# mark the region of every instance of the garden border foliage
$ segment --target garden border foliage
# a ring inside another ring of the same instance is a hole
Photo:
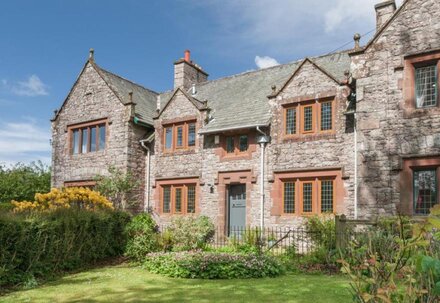
[[[38,278],[48,278],[58,272],[80,268],[94,263],[105,258],[123,255],[126,239],[124,229],[130,218],[128,213],[117,211],[90,211],[78,209],[62,209],[49,212],[15,214],[8,212],[0,212],[0,285],[34,284]]]
[[[151,272],[177,278],[224,279],[254,278],[273,277],[280,275],[284,273],[283,265],[272,256],[255,254],[227,253],[208,252],[200,251],[186,251],[182,252],[152,253],[147,255],[144,263],[144,267]]]

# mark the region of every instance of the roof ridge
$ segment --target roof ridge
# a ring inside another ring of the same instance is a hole
[[[321,64],[315,62],[314,60],[338,54],[346,53],[348,54],[353,49],[346,49],[344,50],[338,51],[322,55],[309,57],[306,57],[285,63],[282,63],[271,67],[263,68],[255,70],[251,70],[219,78],[199,83],[198,82],[198,86],[201,86],[218,81],[229,79],[234,79],[232,78],[243,76],[248,74],[252,74],[260,72],[269,71],[267,70],[283,67],[285,67],[289,65],[298,64],[307,59],[313,60],[316,65],[320,65]],[[168,90],[163,92],[159,94],[163,94],[174,91],[172,90]]]
[[[94,62],[92,63],[98,68],[104,72],[105,72],[114,76],[120,79],[130,83],[141,88],[157,95],[161,94],[157,92],[152,90],[132,81],[114,73],[103,68]]]

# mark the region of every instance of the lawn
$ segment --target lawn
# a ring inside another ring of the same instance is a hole
[[[124,302],[273,302],[286,302],[299,303],[313,302],[331,303],[351,302],[351,297],[347,281],[343,277],[337,276],[331,277],[320,275],[288,274],[278,278],[273,278],[242,280],[195,280],[173,279],[151,274],[141,268],[122,265],[105,267],[67,276],[34,289],[14,292],[0,298],[0,302]]]

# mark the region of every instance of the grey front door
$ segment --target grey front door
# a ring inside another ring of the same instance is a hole
[[[243,230],[246,225],[246,185],[239,184],[241,185],[230,185],[228,192],[228,223],[229,227],[228,230],[228,234],[235,233],[239,230]]]

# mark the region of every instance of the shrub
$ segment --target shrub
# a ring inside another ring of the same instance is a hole
[[[57,189],[53,188],[49,193],[43,194],[39,193],[35,194],[34,202],[25,201],[21,202],[14,201],[10,202],[14,205],[14,212],[33,211],[42,211],[51,210],[59,208],[68,208],[73,207],[84,208],[89,210],[98,209],[113,209],[112,203],[99,193],[87,188],[67,188]]]
[[[153,219],[150,214],[143,213],[138,215],[133,218],[126,228],[126,233],[128,238],[127,243],[125,254],[127,256],[134,260],[139,261],[143,260],[148,253],[156,251],[159,249],[159,241],[158,227]]]
[[[198,249],[203,249],[209,241],[211,241],[215,233],[215,229],[214,225],[208,217],[204,216],[198,217],[179,217],[175,218],[167,229],[170,238],[173,251],[182,251]]]
[[[148,255],[144,263],[144,267],[151,272],[161,274],[172,277],[185,278],[218,279],[251,278],[274,277],[279,275],[284,272],[282,265],[273,257],[264,255],[231,253],[221,253],[197,251],[192,251],[188,252],[154,253]]]
[[[412,234],[409,230],[411,226],[407,218],[382,219],[376,228],[372,228],[351,242],[345,258],[341,262],[343,266],[342,270],[346,273],[351,280],[351,284],[354,296],[356,302],[394,302],[405,303],[420,302],[429,303],[440,302],[440,255],[438,251],[440,223],[440,205],[431,209],[431,214],[424,224],[414,224]]]
[[[123,212],[109,211],[92,211],[77,209],[60,209],[49,212],[17,213],[0,214],[0,285],[14,285],[31,281],[41,278],[47,278],[61,271],[76,269],[108,257],[118,256],[122,254],[125,246],[125,239],[124,229],[129,220],[129,215]]]
[[[113,166],[108,167],[109,176],[96,176],[95,179],[97,181],[95,189],[110,200],[118,209],[126,209],[128,206],[132,206],[138,202],[139,198],[139,192],[136,192],[136,189],[140,186],[140,181],[136,179],[130,171],[126,172],[126,173],[119,169]]]
[[[2,202],[7,203],[13,200],[23,201],[24,200],[32,200],[36,192],[48,192],[50,189],[50,168],[40,162],[37,162],[27,165],[19,163],[10,168],[7,168],[0,163],[0,205]]]

